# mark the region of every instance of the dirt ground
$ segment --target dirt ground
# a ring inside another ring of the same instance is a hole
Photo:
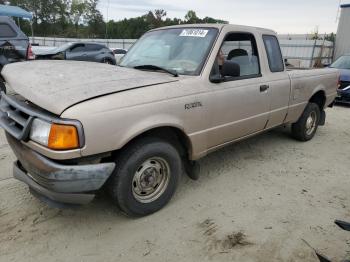
[[[328,110],[326,126],[320,128],[315,138],[307,143],[298,142],[290,138],[287,129],[278,129],[225,148],[206,157],[200,161],[202,168],[200,181],[193,181],[184,176],[174,198],[164,209],[153,215],[138,219],[131,219],[123,216],[103,194],[92,203],[76,210],[65,210],[51,209],[30,195],[26,186],[11,178],[11,165],[14,158],[6,142],[2,130],[0,137],[0,261],[148,261],[318,261],[312,247],[336,262],[350,257],[350,232],[342,231],[332,222],[336,219],[350,220],[350,157],[350,108],[336,107]]]

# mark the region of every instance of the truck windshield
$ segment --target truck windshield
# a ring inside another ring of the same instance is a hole
[[[123,59],[119,66],[134,68],[147,65],[151,65],[186,75],[198,75],[200,72],[206,59],[218,32],[218,30],[213,28],[174,28],[172,29],[163,29],[154,31],[147,33],[139,40],[135,44],[129,51]]]
[[[342,56],[335,61],[330,67],[332,68],[341,69],[350,69],[350,55],[344,55],[346,56]]]

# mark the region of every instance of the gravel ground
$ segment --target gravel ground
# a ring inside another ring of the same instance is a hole
[[[290,138],[287,129],[278,129],[225,148],[206,157],[200,161],[202,168],[200,181],[193,181],[184,176],[175,196],[168,206],[156,214],[140,219],[125,218],[102,193],[92,204],[73,210],[51,209],[30,195],[26,186],[11,178],[11,163],[15,159],[6,143],[2,130],[0,135],[0,261],[178,261],[317,261],[312,248],[316,249],[336,262],[350,257],[350,232],[342,231],[333,224],[334,219],[350,220],[350,181],[349,177],[350,163],[349,159],[350,145],[350,108],[342,107],[329,108],[326,125],[320,128],[315,138],[307,143],[298,142]]]

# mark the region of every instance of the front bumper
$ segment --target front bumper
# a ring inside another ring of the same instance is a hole
[[[350,90],[344,90],[338,89],[337,94],[337,98],[336,96],[335,102],[340,103],[345,103],[350,104]]]
[[[41,155],[24,145],[19,141],[7,133],[6,134],[7,139],[18,160],[14,163],[13,176],[17,179],[27,184],[34,193],[42,199],[48,199],[48,202],[56,202],[66,204],[86,204],[93,200],[95,194],[92,192],[100,189],[112,173],[115,167],[115,163],[105,163],[82,165],[63,165],[55,162]]]

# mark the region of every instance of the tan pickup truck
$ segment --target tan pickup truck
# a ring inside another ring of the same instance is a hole
[[[18,63],[6,66],[1,73],[9,90],[14,90],[14,95],[2,94],[0,109],[0,125],[5,129],[8,141],[18,159],[14,164],[14,177],[28,184],[32,193],[52,204],[85,204],[92,200],[97,190],[106,188],[115,202],[126,214],[140,216],[152,213],[166,205],[173,195],[182,174],[186,173],[193,179],[198,178],[199,168],[195,161],[211,152],[234,142],[282,125],[291,124],[292,136],[301,141],[308,141],[314,136],[318,126],[325,123],[325,109],[333,104],[336,94],[338,75],[335,69],[304,70],[286,71],[276,34],[270,30],[245,26],[197,24],[160,28],[146,33],[129,51],[119,66],[67,61],[41,61]]]

